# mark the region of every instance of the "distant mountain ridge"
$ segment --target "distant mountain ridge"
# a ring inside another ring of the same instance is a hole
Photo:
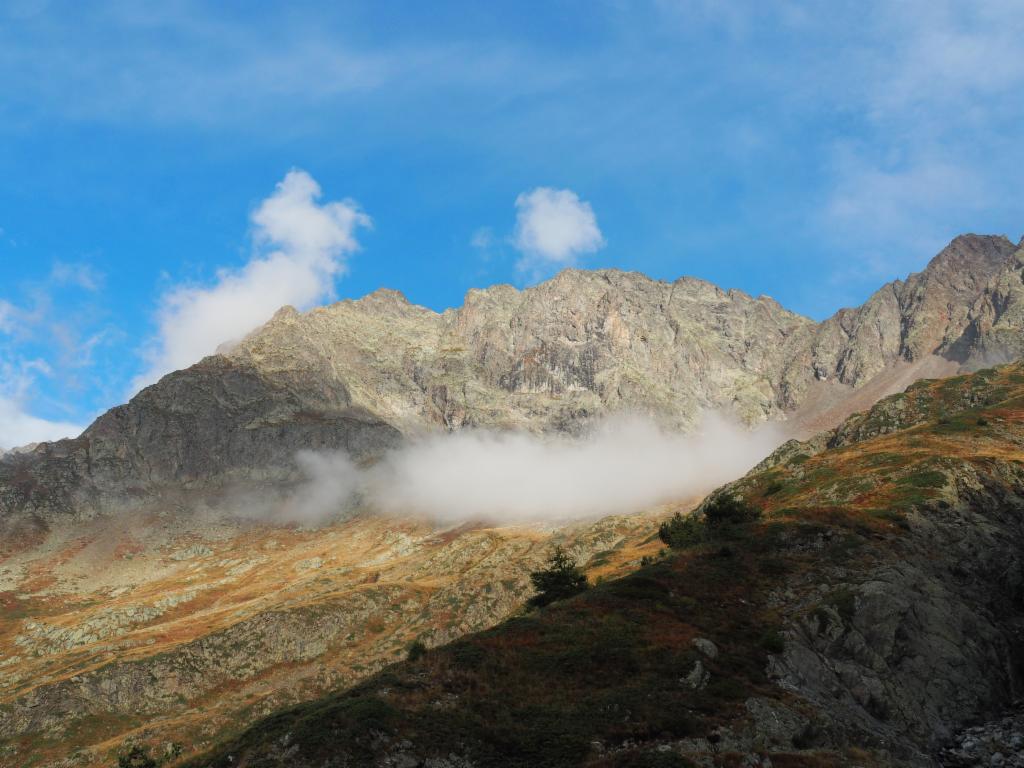
[[[882,287],[859,308],[842,310],[820,324],[785,309],[770,297],[754,297],[688,276],[667,284],[636,273],[571,270],[523,291],[504,284],[468,292],[464,306],[441,313],[410,304],[399,292],[387,290],[302,313],[288,306],[234,347],[169,376],[98,418],[81,436],[0,458],[0,519],[73,511],[90,513],[241,483],[278,483],[294,478],[294,453],[301,448],[347,450],[358,458],[372,458],[416,431],[471,426],[576,432],[594,419],[619,410],[646,412],[675,427],[688,428],[708,409],[723,410],[748,423],[785,419],[801,434],[823,428],[926,375],[946,375],[1018,357],[1024,350],[1024,249],[1002,236],[958,236],[920,272]]]

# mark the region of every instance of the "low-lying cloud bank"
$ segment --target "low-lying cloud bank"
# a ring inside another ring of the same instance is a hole
[[[496,522],[538,522],[631,513],[705,492],[746,472],[782,441],[782,430],[770,425],[752,432],[711,413],[696,432],[687,435],[665,432],[650,420],[625,416],[604,421],[583,438],[543,437],[521,433],[471,430],[427,436],[391,452],[370,468],[358,468],[346,454],[304,452],[296,458],[307,479],[271,516],[306,523],[318,523],[358,505],[386,514],[423,516],[444,524],[475,519]]]

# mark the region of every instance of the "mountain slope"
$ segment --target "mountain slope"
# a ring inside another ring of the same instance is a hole
[[[356,689],[278,713],[188,766],[427,765],[438,766],[935,765],[935,755],[954,729],[969,719],[993,715],[1018,695],[1024,680],[1024,367],[1016,364],[955,379],[923,382],[809,443],[787,445],[762,467],[704,501],[690,543],[668,558],[578,596],[390,668]]]
[[[566,546],[596,573],[618,574],[657,549],[653,517],[610,518],[556,528],[470,525],[441,528],[420,521],[361,516],[312,530],[233,523],[215,518],[126,514],[118,517],[54,525],[43,545],[4,560],[0,570],[0,766],[104,764],[109,751],[136,737],[158,746],[179,745],[187,754],[207,746],[224,732],[274,710],[356,682],[399,657],[416,638],[434,645],[492,625],[516,610],[528,588],[528,574],[542,562],[552,542]]]

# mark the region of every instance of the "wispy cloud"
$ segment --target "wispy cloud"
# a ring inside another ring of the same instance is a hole
[[[408,105],[436,97],[439,92],[488,94],[484,102],[498,104],[517,96],[531,96],[580,76],[569,67],[525,59],[522,47],[499,40],[462,40],[457,37],[399,34],[382,38],[366,32],[343,7],[270,9],[258,15],[234,8],[182,0],[163,4],[104,3],[49,7],[43,2],[39,13],[17,14],[0,7],[0,73],[11,73],[0,85],[0,114],[8,119],[7,129],[17,126],[27,129],[50,118],[111,125],[155,125],[208,129],[245,127],[248,132],[279,137],[297,126],[321,126],[325,111],[366,103],[381,92]]]
[[[60,285],[73,285],[88,291],[97,291],[102,285],[105,276],[92,265],[80,262],[73,263],[63,262],[56,262],[51,271],[51,280]]]
[[[1018,51],[1024,31],[1024,5],[998,0],[968,4],[942,1],[914,2],[875,5],[865,16],[864,34],[837,52],[838,69],[825,76],[838,94],[846,94],[839,106],[853,116],[851,131],[834,139],[826,165],[831,187],[822,210],[822,225],[843,251],[885,255],[890,278],[918,265],[953,235],[972,227],[973,221],[997,211],[1024,217],[1019,197],[1006,194],[1005,169],[1024,160],[1021,144],[1006,139],[1016,133],[1024,111],[1017,96],[1024,87],[1024,60]]]
[[[17,308],[9,302],[5,300],[0,300],[0,333],[10,333],[14,330],[15,324],[15,319],[17,312]]]
[[[171,371],[188,366],[216,350],[223,343],[236,341],[271,317],[280,307],[290,304],[304,309],[332,295],[335,279],[347,270],[347,257],[359,247],[354,235],[358,228],[370,226],[370,218],[352,201],[317,203],[322,193],[316,181],[305,171],[293,170],[278,184],[276,189],[252,214],[255,254],[240,270],[222,269],[212,286],[180,285],[163,294],[157,314],[158,334],[145,351],[148,367],[131,384],[136,391]]]
[[[957,121],[976,119],[979,107],[986,113],[1000,109],[1000,103],[990,98],[1017,93],[1017,87],[1024,79],[1024,59],[1020,55],[1020,41],[1024,31],[1024,8],[1015,0],[983,0],[968,4],[947,0],[912,0],[908,2],[883,5],[876,14],[878,43],[872,47],[874,81],[869,94],[875,116],[883,120],[895,114],[900,117],[917,110],[951,109],[958,110],[943,117]]]
[[[0,449],[10,449],[34,443],[76,436],[84,429],[82,425],[66,421],[41,418],[30,413],[31,403],[31,390],[36,384],[39,378],[51,375],[53,371],[44,360],[23,360],[19,364],[3,363],[0,367]]]
[[[0,299],[0,448],[11,448],[30,443],[77,435],[96,412],[92,389],[102,390],[112,376],[110,368],[98,372],[103,356],[124,335],[110,320],[102,305],[105,276],[98,268],[81,262],[58,261],[36,278],[4,286],[10,298]]]
[[[236,123],[267,112],[271,100],[312,104],[340,94],[372,89],[390,77],[391,56],[355,50],[311,27],[295,30],[283,22],[271,37],[263,27],[231,18],[228,11],[185,1],[152,6],[117,3],[45,8],[34,14],[11,14],[0,27],[0,71],[20,73],[16,81],[0,87],[12,109],[18,105],[24,114],[13,115],[18,121],[55,113],[71,119],[110,122],[147,120],[177,124]]]
[[[837,149],[835,162],[836,184],[824,212],[826,225],[832,237],[839,239],[847,246],[861,251],[861,258],[870,257],[883,245],[888,250],[903,250],[909,258],[937,252],[949,238],[940,223],[958,217],[965,218],[991,204],[991,199],[997,192],[979,169],[950,159],[922,154],[891,165],[873,162],[856,151]],[[897,259],[895,263],[876,258],[876,268],[864,276],[875,279],[892,277],[891,271],[906,267],[907,262]]]
[[[484,226],[475,230],[470,240],[470,244],[473,248],[483,252],[487,251],[495,245],[496,239],[493,230],[489,227]]]
[[[47,302],[41,301],[31,310],[25,310],[5,300],[0,300],[0,449],[9,449],[33,443],[78,435],[85,427],[69,420],[46,418],[33,414],[33,409],[42,399],[39,394],[41,383],[55,375],[52,366],[43,357],[30,357],[35,337],[44,334],[51,342],[53,337]],[[56,354],[58,343],[44,345]]]

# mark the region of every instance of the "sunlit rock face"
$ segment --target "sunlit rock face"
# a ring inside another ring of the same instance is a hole
[[[594,420],[616,411],[648,414],[671,428],[690,429],[707,410],[721,411],[747,425],[778,420],[805,434],[827,426],[924,376],[946,374],[1013,356],[1019,351],[1022,323],[1020,272],[1024,257],[1005,237],[959,236],[921,272],[883,287],[858,309],[845,309],[820,324],[786,310],[769,297],[756,298],[688,277],[667,284],[633,272],[569,270],[525,291],[504,285],[469,292],[462,307],[439,313],[410,304],[400,293],[385,290],[304,313],[286,307],[248,337],[187,369],[173,373],[100,418],[80,437],[5,456],[0,463],[0,514],[9,521],[16,512],[86,514],[138,504],[141,500],[252,483],[280,483],[294,479],[297,450],[343,449],[358,459],[373,459],[413,432],[471,426],[577,433]]]

